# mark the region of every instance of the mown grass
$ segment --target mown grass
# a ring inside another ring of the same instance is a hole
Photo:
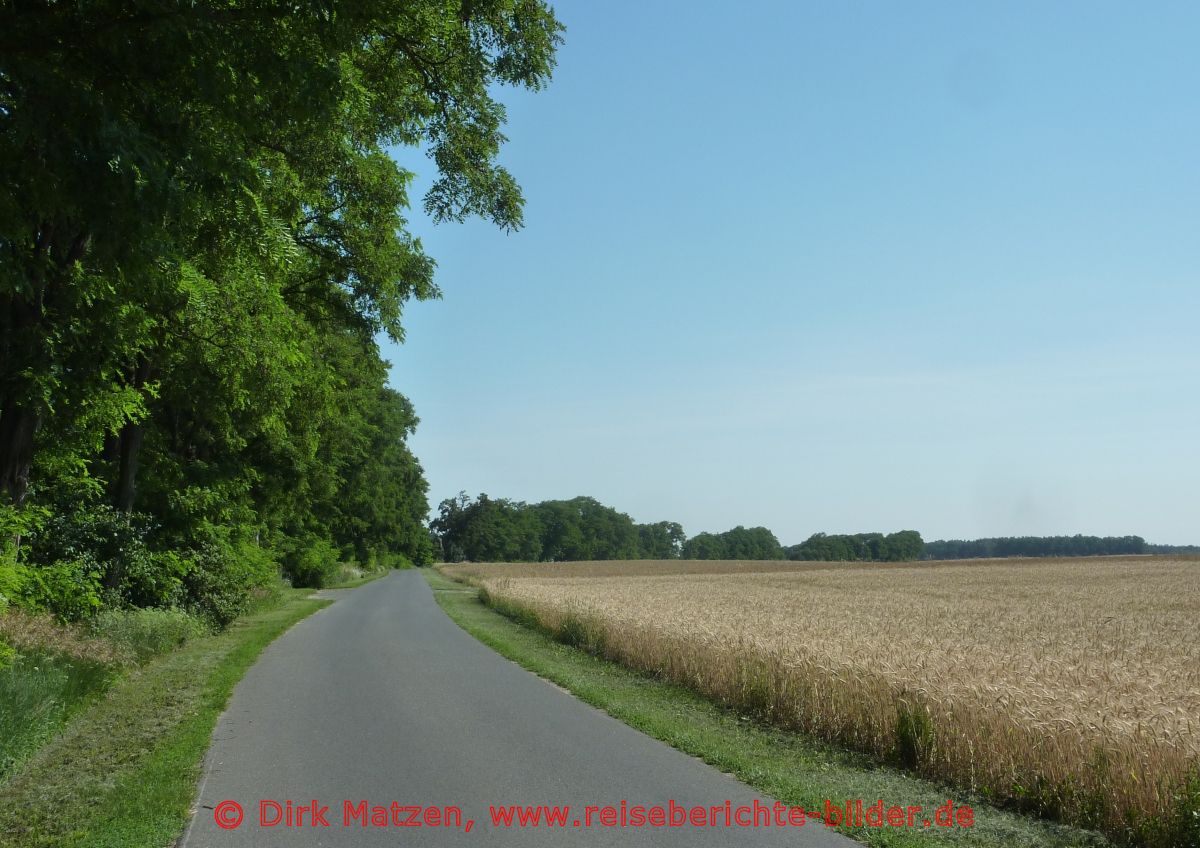
[[[45,745],[0,787],[0,845],[4,848],[125,848],[169,845],[185,826],[212,730],[234,687],[265,646],[293,624],[330,602],[307,598],[311,590],[287,590],[220,633],[196,639],[131,671],[115,682],[104,696],[73,718],[56,738]]]
[[[431,570],[425,573],[443,610],[466,631],[501,654],[639,730],[731,774],[756,789],[788,804],[821,809],[826,800],[883,799],[886,805],[919,805],[930,812],[950,798],[974,808],[974,826],[948,829],[866,828],[842,827],[840,831],[867,844],[884,848],[932,848],[950,845],[977,848],[1060,848],[1109,845],[1108,840],[1096,833],[1034,819],[994,807],[980,798],[916,777],[806,735],[780,730],[746,715],[719,706],[688,689],[634,671],[564,644],[537,629],[515,622],[482,604],[477,594]],[[568,636],[585,646],[596,637],[585,626],[574,628]]]

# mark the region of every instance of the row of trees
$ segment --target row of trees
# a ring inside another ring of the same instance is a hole
[[[198,605],[222,620],[280,563],[297,582],[320,583],[330,561],[431,560],[424,474],[405,442],[418,421],[408,400],[389,388],[376,338],[402,339],[401,308],[407,300],[435,297],[434,266],[403,218],[412,176],[388,155],[392,146],[425,147],[439,173],[423,203],[435,221],[481,215],[506,229],[521,225],[522,196],[514,180],[497,162],[504,111],[491,95],[497,83],[540,88],[549,77],[561,27],[541,0],[244,3],[239,0],[152,0],[134,3],[90,2],[0,4],[0,561],[0,595],[78,616],[102,603]]]
[[[925,544],[917,531],[907,530],[885,535],[881,533],[866,533],[842,535],[831,535],[816,533],[804,542],[786,549],[786,558],[790,560],[819,561],[875,561],[892,562],[917,560],[921,555]]]
[[[586,496],[531,504],[481,495],[474,499],[462,492],[455,498],[443,501],[432,527],[437,554],[446,561],[570,561],[623,559],[772,560],[852,562],[902,562],[926,559],[1119,555],[1159,553],[1200,553],[1200,548],[1149,545],[1139,536],[1113,537],[1077,536],[1019,537],[924,542],[919,532],[910,529],[891,533],[826,534],[817,532],[801,543],[783,548],[774,534],[765,527],[736,527],[722,533],[702,532],[689,538],[678,522],[635,523],[631,517]]]
[[[678,557],[685,539],[681,525],[673,522],[636,524],[631,517],[588,497],[543,502],[532,505],[505,499],[494,499],[482,494],[473,499],[461,492],[457,497],[442,502],[432,528],[444,561],[565,561],[627,559],[666,559]]]
[[[464,493],[442,502],[432,528],[440,556],[446,561],[502,562],[507,561],[570,561],[623,559],[768,560],[798,559],[899,561],[916,559],[921,554],[922,540],[914,530],[887,535],[827,536],[818,533],[805,543],[785,549],[767,527],[737,527],[721,533],[702,532],[688,539],[679,523],[666,521],[648,524],[636,524],[632,518],[587,496],[532,504],[480,495],[476,499]]]
[[[985,538],[974,540],[941,540],[927,543],[922,554],[923,559],[947,559],[1009,557],[1057,557],[1115,555],[1138,555],[1164,551],[1155,551],[1139,536],[1105,537],[1075,535],[1071,536],[1033,536]],[[1166,546],[1152,546],[1160,549]]]

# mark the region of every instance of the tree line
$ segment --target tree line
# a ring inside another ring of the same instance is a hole
[[[444,500],[431,526],[442,560],[450,562],[468,560],[477,562],[536,561],[571,561],[625,559],[668,559],[679,557],[685,538],[680,524],[666,521],[650,524],[636,524],[631,517],[586,496],[531,504],[480,494],[476,499],[461,493],[454,498]]]
[[[871,533],[832,535],[817,532],[804,542],[786,549],[786,559],[801,561],[866,561],[895,562],[916,560],[921,556],[925,545],[918,531],[906,530],[889,534]]]
[[[1141,536],[1102,537],[1078,534],[1071,536],[1029,536],[984,538],[973,540],[942,540],[926,543],[922,559],[948,559],[1010,557],[1060,557],[1114,555],[1143,555],[1155,553],[1177,553],[1200,552],[1200,549],[1162,545],[1149,545]]]
[[[1084,536],[1012,537],[924,542],[919,531],[905,530],[889,533],[828,534],[817,532],[801,543],[784,547],[768,528],[739,526],[723,532],[701,532],[688,538],[679,522],[636,523],[630,516],[587,496],[530,504],[481,494],[476,499],[464,493],[442,502],[431,526],[436,555],[444,561],[509,562],[611,560],[615,559],[774,560],[838,562],[886,562],[997,557],[1051,557],[1158,554],[1200,554],[1200,547],[1149,545],[1139,536],[1109,537]]]
[[[474,498],[464,493],[442,502],[431,528],[439,556],[445,561],[505,562],[514,561],[568,561],[633,559],[746,560],[822,559],[827,560],[912,560],[921,555],[921,537],[914,530],[886,535],[876,533],[853,536],[815,535],[803,544],[784,548],[769,528],[738,526],[720,533],[702,532],[688,538],[680,524],[671,520],[641,525],[627,515],[588,496],[530,504],[481,494]]]
[[[479,215],[508,230],[521,226],[523,195],[498,161],[505,110],[492,94],[499,84],[539,89],[548,81],[562,27],[542,0],[267,3],[155,0],[145,3],[13,3],[0,5],[0,562],[0,602],[47,607],[68,618],[85,615],[102,605],[185,606],[226,622],[281,568],[297,584],[320,585],[339,558],[370,565],[432,560],[424,473],[406,443],[418,421],[410,402],[390,386],[376,339],[403,340],[402,309],[407,300],[435,298],[434,264],[404,219],[413,174],[388,155],[391,148],[425,149],[437,174],[423,207],[436,222]]]

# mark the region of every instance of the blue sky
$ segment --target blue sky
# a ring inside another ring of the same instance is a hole
[[[1140,534],[1155,542],[1200,544],[1200,107],[1200,5],[1100,3],[570,2],[554,6],[568,29],[552,86],[538,94],[504,91],[510,140],[502,156],[526,193],[526,227],[508,235],[481,221],[434,226],[413,210],[412,227],[436,261],[443,299],[408,306],[404,346],[385,346],[394,385],[412,399],[423,422],[411,443],[428,473],[431,506],[461,490],[532,501],[589,494],[643,521],[678,520],[689,534],[762,524],[790,545],[816,532],[918,529],[927,538],[1059,533]],[[430,181],[431,162],[410,151],[396,155],[418,174],[413,205]]]

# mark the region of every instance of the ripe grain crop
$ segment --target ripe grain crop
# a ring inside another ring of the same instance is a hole
[[[465,566],[446,570],[485,589],[490,602],[572,642],[631,666],[688,685],[725,703],[791,728],[815,733],[995,798],[1142,844],[1188,844],[1200,822],[1196,808],[1200,767],[1200,562],[1157,558],[1099,558],[846,567],[835,564],[604,563],[569,565]]]

